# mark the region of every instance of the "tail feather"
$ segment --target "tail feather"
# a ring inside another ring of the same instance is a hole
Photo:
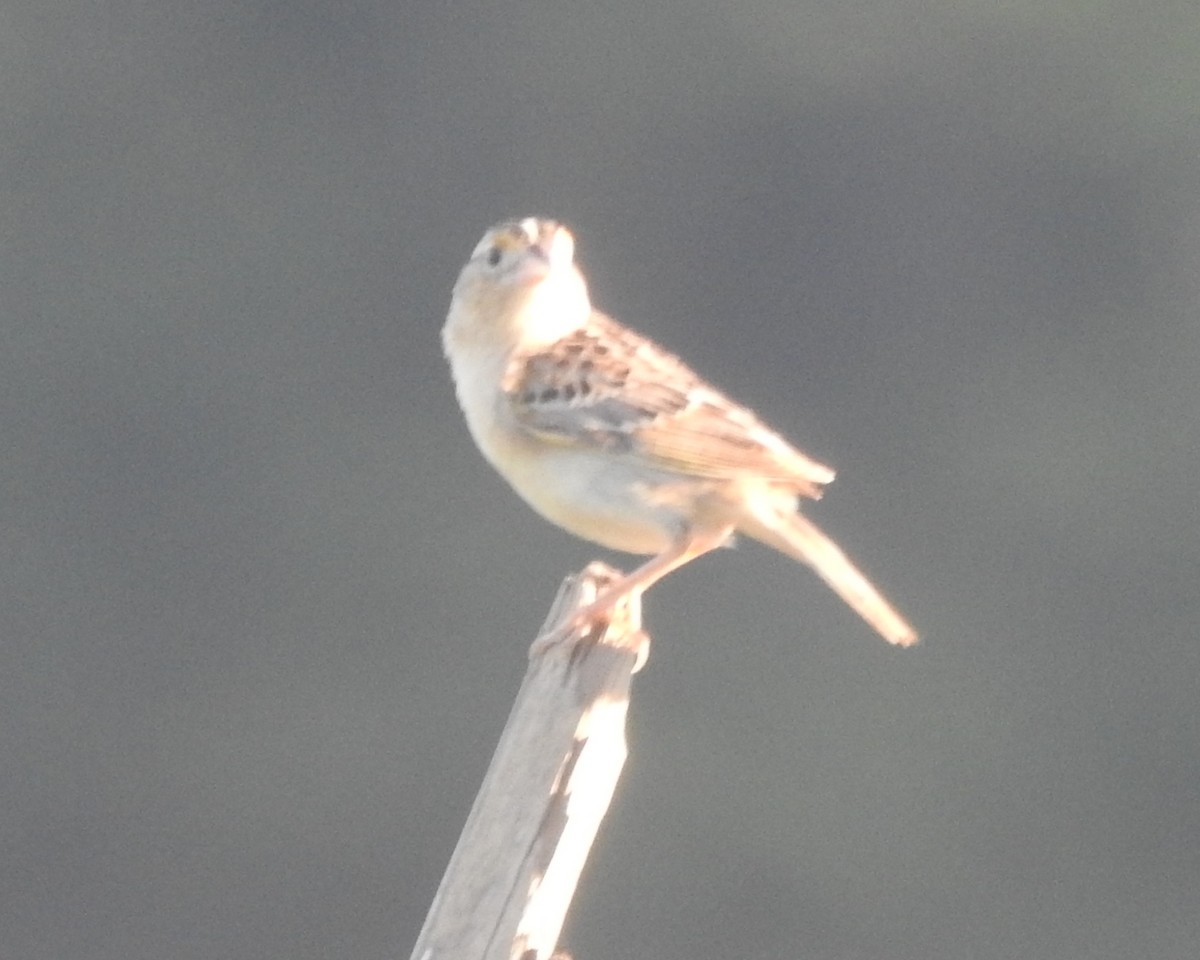
[[[780,510],[772,505],[767,514],[750,516],[741,526],[742,532],[808,565],[854,610],[890,643],[906,647],[918,642],[916,632],[853,564],[836,544],[809,520],[798,512]]]

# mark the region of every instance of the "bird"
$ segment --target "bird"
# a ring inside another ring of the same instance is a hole
[[[612,550],[651,558],[607,587],[566,625],[574,629],[603,616],[686,563],[744,535],[807,565],[889,643],[905,647],[917,642],[917,633],[828,536],[799,511],[801,500],[817,500],[836,473],[807,456],[766,425],[750,409],[731,400],[665,348],[593,307],[585,278],[575,260],[575,235],[555,219],[528,217],[503,221],[485,232],[456,279],[441,339],[467,429],[486,460],[537,513],[570,533]]]

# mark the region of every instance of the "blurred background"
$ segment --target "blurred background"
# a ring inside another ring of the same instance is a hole
[[[16,0],[0,10],[0,485],[0,956],[32,960],[407,957],[524,672],[526,649],[564,574],[603,554],[531,514],[479,458],[460,420],[438,339],[455,274],[486,226],[509,215],[552,214],[574,227],[596,304],[657,338],[841,475],[813,515],[879,583],[924,635],[913,651],[890,650],[807,571],[753,544],[705,558],[658,585],[646,602],[654,646],[631,707],[629,762],[563,939],[579,960],[765,958],[1194,958],[1200,942],[1200,550],[1196,505],[1200,347],[1200,16],[1194,3],[1011,2],[451,3],[124,0],[72,5]]]

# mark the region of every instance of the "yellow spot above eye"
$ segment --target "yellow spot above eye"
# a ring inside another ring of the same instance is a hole
[[[528,241],[524,238],[520,238],[508,232],[497,232],[491,239],[491,245],[506,252],[516,249],[522,248],[528,245]]]

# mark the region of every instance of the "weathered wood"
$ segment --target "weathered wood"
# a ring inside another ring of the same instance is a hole
[[[632,675],[643,663],[650,639],[640,630],[640,606],[636,599],[619,606],[610,623],[595,624],[531,657],[530,664],[495,753],[412,954],[412,960],[550,960],[581,871],[626,758],[624,727]],[[539,637],[558,629],[620,573],[595,562],[582,573],[565,579]]]

